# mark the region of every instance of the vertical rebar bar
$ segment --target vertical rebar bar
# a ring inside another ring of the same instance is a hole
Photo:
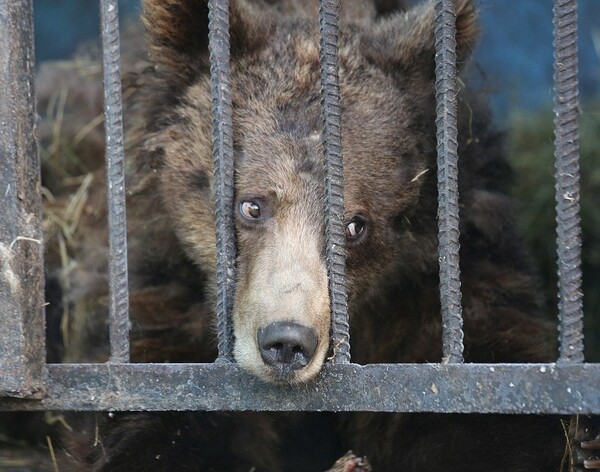
[[[235,285],[235,266],[236,252],[235,227],[233,211],[234,199],[234,165],[232,135],[232,116],[230,70],[229,0],[209,0],[209,39],[213,124],[213,164],[217,265],[216,269],[217,285],[217,321],[219,360],[233,360],[233,329],[231,317]]]
[[[449,363],[463,363],[463,342],[459,255],[458,156],[456,54],[456,9],[454,0],[437,0],[435,6],[435,21],[436,105],[438,188],[439,259],[441,312],[443,327],[443,361]]]
[[[555,92],[554,103],[556,187],[558,278],[559,306],[559,337],[560,345],[559,362],[584,362],[583,344],[583,326],[581,256],[581,233],[579,209],[580,190],[579,185],[578,89],[577,4],[576,0],[554,0],[554,80]]]
[[[129,342],[129,330],[130,326],[129,315],[127,253],[127,242],[125,188],[121,79],[120,70],[120,46],[118,4],[117,0],[100,0],[103,59],[104,94],[104,108],[106,143],[107,189],[109,237],[109,305],[111,362],[129,362],[130,355]]]
[[[319,18],[320,22],[320,46],[321,94],[323,121],[323,131],[322,135],[325,167],[325,210],[326,256],[328,268],[332,325],[333,363],[350,363],[350,355],[347,287],[346,288],[344,211],[343,192],[343,169],[341,135],[341,115],[338,64],[339,14],[339,0],[320,0]]]

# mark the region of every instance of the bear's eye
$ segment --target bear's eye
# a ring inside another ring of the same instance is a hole
[[[347,224],[345,230],[345,234],[348,242],[355,242],[359,240],[365,233],[366,223],[365,219],[359,216],[354,216]]]
[[[244,201],[240,203],[240,213],[247,219],[251,220],[255,220],[261,218],[261,211],[260,207],[256,202],[252,201]]]

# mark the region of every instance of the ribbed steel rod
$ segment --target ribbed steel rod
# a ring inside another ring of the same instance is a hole
[[[581,247],[579,168],[579,147],[578,124],[579,107],[578,100],[577,13],[577,0],[554,0],[554,75],[555,93],[554,102],[556,189],[558,276],[559,306],[559,337],[560,345],[559,362],[584,362],[583,344],[583,326],[581,256]]]
[[[126,218],[124,159],[120,57],[119,21],[117,0],[100,0],[103,59],[104,89],[104,108],[106,143],[107,187],[109,238],[109,302],[111,362],[129,362],[130,357],[129,340],[129,319]]]
[[[232,118],[230,72],[229,0],[209,0],[209,38],[213,125],[213,166],[217,264],[216,268],[217,286],[217,321],[219,360],[233,360],[233,329],[231,317],[235,285],[235,266],[236,252],[235,229],[233,212],[234,196],[234,166],[232,136]]]
[[[463,341],[459,257],[458,161],[456,53],[456,12],[454,0],[437,0],[435,7],[435,21],[436,105],[438,188],[438,203],[440,292],[441,312],[443,327],[443,361],[449,363],[463,363]]]
[[[341,138],[341,112],[338,68],[339,6],[338,0],[320,0],[320,55],[321,77],[321,94],[323,121],[323,131],[322,135],[325,167],[325,210],[326,256],[328,268],[330,301],[332,322],[333,363],[350,363],[350,355],[347,288],[346,288],[344,207],[343,196],[343,168]]]

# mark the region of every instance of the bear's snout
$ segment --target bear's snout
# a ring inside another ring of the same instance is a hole
[[[323,203],[315,193],[299,185],[298,194],[283,201],[292,200],[296,205],[285,204],[269,224],[265,224],[261,231],[240,232],[238,243],[237,277],[234,306],[232,315],[235,335],[234,356],[240,366],[267,382],[279,384],[298,384],[311,381],[318,375],[325,361],[329,345],[331,324],[327,269],[323,256],[322,221],[309,218],[312,213],[306,214],[307,206],[321,210]]]
[[[265,364],[274,369],[279,380],[286,380],[295,371],[306,367],[312,358],[317,348],[318,338],[316,330],[294,322],[278,321],[270,324],[263,328],[259,328],[257,332],[257,338],[260,354]]]

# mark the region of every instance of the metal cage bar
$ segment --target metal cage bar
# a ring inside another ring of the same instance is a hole
[[[129,340],[129,313],[126,212],[122,106],[120,64],[120,48],[118,4],[117,0],[101,0],[100,4],[104,89],[104,109],[106,145],[107,186],[109,241],[109,305],[111,362],[129,362],[130,357]]]
[[[279,386],[265,383],[232,363],[224,364],[95,364],[78,365],[54,364],[48,366],[48,394],[41,402],[7,399],[0,401],[0,409],[39,410],[43,409],[148,411],[183,410],[239,411],[248,410],[293,411],[361,411],[470,413],[491,413],[600,414],[600,397],[597,393],[597,380],[600,375],[600,364],[375,364],[363,366],[352,364],[338,365],[326,364],[322,375],[309,385],[294,386]]]
[[[35,111],[32,90],[31,1],[0,0],[0,43],[9,45],[0,51],[0,65],[10,73],[0,78],[0,190],[5,198],[0,200],[0,291],[18,286],[21,296],[0,292],[1,301],[9,303],[0,310],[0,335],[20,333],[16,346],[28,352],[10,351],[0,344],[0,395],[22,397],[37,391],[43,378],[45,393],[40,399],[0,398],[0,410],[225,410],[394,411],[398,412],[600,414],[600,397],[597,393],[600,365],[565,361],[554,364],[460,364],[462,331],[460,326],[445,327],[446,364],[325,365],[323,374],[309,385],[283,387],[267,384],[232,364],[128,364],[121,354],[106,364],[51,364],[43,368],[43,343],[40,312],[43,301],[30,294],[42,293],[40,229],[39,164],[33,135]],[[454,58],[454,1],[438,0],[436,13],[437,77],[436,87],[441,165],[456,167],[456,86]],[[211,0],[211,40],[218,57],[211,59],[215,66],[213,90],[216,111],[213,119],[220,125],[231,116],[231,106],[228,63],[227,1]],[[324,132],[324,144],[339,138],[339,90],[337,86],[337,52],[329,51],[323,61],[324,121],[334,119],[331,133]],[[110,35],[104,53],[117,62],[117,70],[105,81],[112,97],[116,86],[118,97],[114,103],[107,100],[107,111],[117,116],[107,117],[107,146],[114,144],[115,130],[109,119],[116,119],[120,133],[120,85],[118,79],[118,38]],[[233,158],[231,150],[231,120],[228,128],[216,130],[215,158],[220,167],[220,185],[232,184],[223,177],[233,175]],[[557,33],[557,38],[572,37],[575,1],[556,1],[565,13],[556,12],[559,23],[569,16],[565,34]],[[221,356],[231,354],[230,322],[225,304],[219,336]],[[576,104],[577,84],[562,89],[558,79],[557,116],[562,115],[563,98],[568,98],[567,110],[572,112],[573,92]],[[563,144],[572,156],[577,126],[576,120],[557,121],[557,129],[571,130]],[[233,265],[235,253],[218,254],[224,264],[226,289],[233,290]],[[322,28],[322,55],[337,38],[337,28]],[[337,2],[324,0],[321,21],[327,22],[332,14],[337,25]],[[457,279],[450,282],[458,292],[458,306],[451,309],[452,322],[460,321],[460,291]],[[107,16],[114,15],[106,29],[116,26],[116,3],[105,2]],[[572,83],[573,69],[559,57],[556,65]],[[458,228],[452,228],[449,239],[455,238],[454,256],[458,253]],[[232,201],[223,203],[226,218],[233,217]],[[455,180],[443,184],[457,200]],[[22,357],[15,368],[7,363],[11,354]],[[341,159],[340,141],[330,154]],[[328,113],[325,100],[330,92],[334,101]],[[458,208],[446,194],[441,204]],[[233,297],[225,292],[222,301],[230,304]],[[109,177],[109,187],[122,185]],[[450,253],[454,246],[441,242]],[[449,295],[447,288],[441,290],[443,298]],[[337,364],[343,364],[344,358],[338,354]],[[16,325],[9,318],[16,312]],[[450,172],[442,168],[446,181]],[[344,224],[338,213],[336,224]],[[231,168],[222,167],[228,158]],[[342,186],[336,188],[341,200]],[[458,271],[458,262],[449,268]],[[567,60],[572,60],[572,46]],[[573,174],[567,169],[569,180]]]
[[[339,0],[320,0],[319,18],[320,24],[320,56],[321,78],[321,95],[323,122],[323,131],[322,135],[325,169],[325,221],[326,251],[332,324],[332,343],[334,356],[332,362],[337,363],[350,363],[350,354],[347,287],[346,286],[344,209],[343,192],[343,168],[341,134],[341,115],[338,64],[339,12]]]
[[[217,264],[216,268],[217,286],[217,320],[219,360],[233,361],[233,329],[231,317],[235,285],[235,268],[236,252],[235,227],[233,211],[234,199],[234,165],[232,131],[232,117],[230,71],[229,0],[209,0],[209,39],[213,124],[213,165]]]
[[[42,205],[40,190],[40,164],[35,134],[34,63],[32,0],[0,0],[0,95],[0,340],[0,395],[24,397],[36,394],[41,389],[41,378],[45,357],[44,327]]]
[[[460,283],[459,248],[458,163],[457,98],[456,61],[456,17],[455,0],[436,0],[435,17],[436,107],[437,144],[438,200],[440,295],[443,330],[443,362],[452,363],[463,363],[463,348],[462,313]]]
[[[564,362],[584,362],[583,337],[583,325],[581,255],[581,245],[579,169],[579,151],[578,118],[579,113],[578,92],[577,23],[577,0],[554,0],[554,29],[555,141],[556,193],[559,314],[559,361]]]

